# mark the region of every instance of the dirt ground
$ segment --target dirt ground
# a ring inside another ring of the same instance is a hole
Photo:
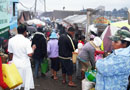
[[[73,81],[75,82],[77,86],[75,87],[69,87],[67,83],[66,84],[62,84],[62,78],[61,69],[58,73],[58,80],[53,80],[51,77],[51,73],[49,70],[48,74],[47,72],[45,77],[39,77],[38,79],[34,79],[35,85],[35,90],[81,90],[81,80],[80,80],[75,77],[75,72],[73,76]]]

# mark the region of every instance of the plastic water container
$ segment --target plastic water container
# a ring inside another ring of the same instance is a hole
[[[22,78],[16,67],[14,63],[10,63],[12,64],[2,64],[2,65],[3,79],[6,84],[7,84],[10,89],[13,89],[18,86],[22,84],[23,82]]]

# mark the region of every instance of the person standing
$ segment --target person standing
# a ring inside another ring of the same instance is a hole
[[[88,42],[83,46],[81,51],[79,53],[77,58],[79,62],[79,66],[81,66],[81,78],[84,79],[85,77],[85,71],[89,70],[88,69],[88,67],[92,67],[92,69],[95,69],[95,53],[96,49],[99,49],[100,44],[101,46],[102,41],[99,37],[95,37],[93,41]]]
[[[126,30],[121,30],[123,29],[119,30],[118,30],[115,35],[110,37],[110,40],[112,40],[112,44],[113,48],[114,49],[112,53],[103,59],[99,59],[96,63],[97,74],[96,77],[96,85],[95,90],[124,90],[129,90],[129,88],[127,89],[128,83],[129,83],[128,78],[130,74],[130,32]]]
[[[69,27],[68,29],[68,33],[64,34],[61,35],[59,39],[59,57],[61,61],[62,71],[63,80],[62,83],[66,83],[66,73],[68,76],[69,81],[68,84],[70,86],[76,86],[74,82],[72,80],[73,69],[72,56],[72,52],[75,51],[75,47],[74,44],[73,39],[72,39],[75,33],[75,29],[73,27]]]
[[[41,67],[41,64],[45,56],[46,58],[47,54],[47,45],[45,36],[42,32],[42,27],[38,27],[37,31],[39,32],[36,32],[32,40],[32,45],[34,45],[35,44],[37,48],[35,50],[33,55],[33,59],[35,63],[35,75],[34,73],[35,78],[38,78],[38,75],[39,67]],[[44,76],[46,75],[42,74],[40,74]]]
[[[83,45],[84,47],[85,41],[85,36],[81,35],[79,40],[78,43],[78,50],[77,48],[75,52],[79,53],[82,49]],[[76,75],[77,79],[80,79],[81,74],[80,76],[80,74],[79,61],[78,59],[76,62]]]
[[[57,80],[58,79],[57,74],[58,69],[59,70],[60,65],[59,58],[58,59],[59,55],[58,51],[59,53],[58,46],[58,38],[56,33],[54,32],[52,32],[50,38],[49,42],[48,40],[47,49],[48,57],[50,58],[51,62],[52,76],[54,80]]]
[[[15,88],[16,89],[21,89],[19,88],[24,87],[24,90],[27,90],[34,89],[34,84],[32,72],[30,60],[31,55],[32,56],[34,49],[35,51],[36,46],[34,44],[31,48],[31,42],[30,40],[26,38],[27,34],[27,29],[26,25],[22,24],[19,27],[18,25],[17,31],[18,29],[18,34],[13,37],[10,39],[9,40],[8,46],[9,58],[16,66],[23,80],[23,84]]]

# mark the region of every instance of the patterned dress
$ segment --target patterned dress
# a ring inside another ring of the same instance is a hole
[[[94,89],[99,90],[127,90],[128,80],[128,78],[130,74],[130,46],[126,48],[123,48],[116,50],[110,55],[107,57],[103,59],[98,60],[96,63],[96,67],[98,72],[97,71],[96,82],[96,88]]]

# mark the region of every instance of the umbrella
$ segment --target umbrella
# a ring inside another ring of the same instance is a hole
[[[45,26],[45,22],[40,21],[39,19],[35,19],[27,21],[27,24],[30,25],[36,24],[40,24],[44,26]]]
[[[112,50],[112,44],[111,46],[112,42],[108,37],[113,35],[120,29],[117,27],[113,26],[109,25],[111,26],[107,26],[107,27],[103,32],[101,36],[102,41],[103,39],[104,51],[111,52]]]
[[[32,34],[36,32],[37,31],[36,27],[32,26],[27,26],[27,31],[28,29],[29,34]]]

